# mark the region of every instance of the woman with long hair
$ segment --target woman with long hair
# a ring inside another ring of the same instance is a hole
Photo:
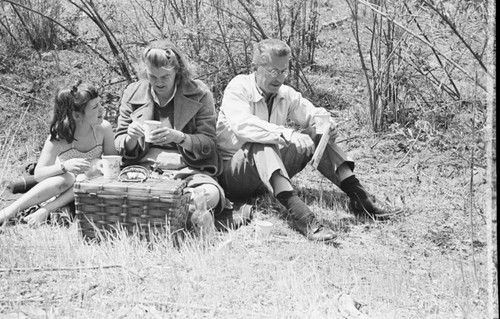
[[[218,156],[215,138],[216,111],[211,90],[202,81],[193,79],[193,71],[183,53],[172,42],[160,40],[150,44],[142,53],[140,80],[129,85],[122,95],[117,129],[115,135],[115,145],[126,166],[132,164],[172,171],[174,178],[187,179],[189,189],[203,189],[206,195],[208,209],[217,215],[230,205],[225,198],[224,193],[215,178],[220,172],[222,159]],[[156,121],[159,128],[154,129],[146,140],[146,126],[149,121]],[[190,216],[194,226],[203,226],[204,222],[196,216]]]

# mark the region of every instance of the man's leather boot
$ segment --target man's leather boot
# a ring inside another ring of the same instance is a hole
[[[296,191],[286,191],[279,193],[276,197],[280,202],[288,211],[290,220],[289,225],[312,241],[328,242],[331,241],[337,237],[333,230],[320,224],[307,206],[297,195]]]
[[[349,208],[356,215],[369,217],[375,220],[387,220],[403,211],[400,209],[396,209],[390,210],[377,206],[376,199],[367,192],[360,183],[358,179],[353,175],[352,175],[341,182],[340,188],[347,194],[350,199]]]

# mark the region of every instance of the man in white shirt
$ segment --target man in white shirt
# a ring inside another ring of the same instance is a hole
[[[217,143],[224,160],[224,169],[219,179],[229,199],[245,198],[254,195],[263,189],[267,189],[287,208],[291,226],[312,241],[330,241],[337,237],[332,230],[319,223],[312,212],[298,196],[289,179],[302,170],[310,160],[322,135],[316,133],[314,115],[327,110],[317,107],[292,88],[283,84],[288,72],[291,51],[288,45],[282,41],[274,39],[266,39],[255,45],[252,65],[254,72],[248,75],[238,75],[230,81],[225,90],[217,122]],[[329,140],[318,166],[319,171],[348,195],[350,199],[350,208],[356,214],[367,215],[377,219],[383,219],[392,213],[376,206],[353,173],[354,164],[335,142],[337,135],[335,125],[331,123]],[[303,129],[299,132],[286,125],[291,121]]]

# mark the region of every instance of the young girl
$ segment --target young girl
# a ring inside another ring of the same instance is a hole
[[[57,195],[57,197],[24,219],[31,225],[37,225],[45,222],[50,212],[66,205],[74,200],[73,185],[76,179],[84,174],[89,176],[98,174],[92,164],[103,155],[117,155],[114,145],[114,135],[110,123],[103,119],[104,110],[100,103],[98,92],[94,86],[78,83],[74,86],[61,89],[56,93],[53,118],[50,128],[50,134],[45,143],[36,167],[34,176],[38,184],[31,189],[12,204],[0,211],[0,225],[28,207],[42,203]]]

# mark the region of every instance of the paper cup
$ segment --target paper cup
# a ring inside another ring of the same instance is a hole
[[[330,115],[328,114],[317,114],[313,117],[315,117],[315,121],[316,125],[315,124],[317,134],[325,134],[330,128]]]
[[[255,222],[256,232],[256,239],[261,240],[265,240],[269,238],[272,230],[273,228],[273,224],[268,221],[264,221],[258,220]]]
[[[160,127],[162,123],[160,121],[152,120],[145,120],[144,123],[145,141],[147,142],[151,142],[151,132]]]
[[[121,156],[115,155],[103,155],[101,159],[97,162],[96,166],[98,170],[100,170],[103,174],[105,178],[113,179],[117,179],[120,173],[120,170]]]

